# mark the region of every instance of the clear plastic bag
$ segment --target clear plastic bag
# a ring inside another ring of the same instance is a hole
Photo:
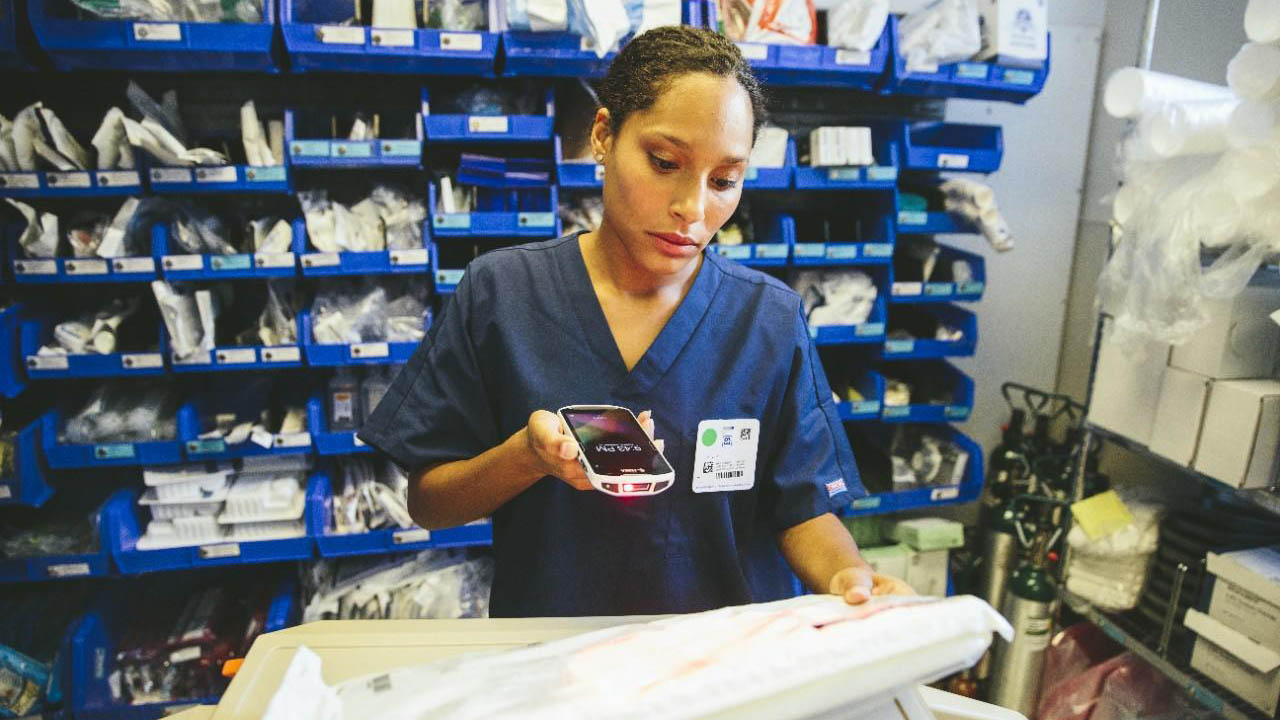
[[[844,0],[828,11],[827,37],[829,46],[860,51],[869,51],[875,46],[888,20],[889,8],[889,0]]]
[[[112,442],[135,442],[165,440],[173,440],[176,435],[176,412],[179,396],[168,386],[105,385],[97,389],[78,413],[67,418],[59,438],[59,442],[77,444],[90,444]]]
[[[437,0],[440,6],[440,13],[442,29],[454,31],[475,31],[488,29],[488,16],[486,0]]]
[[[924,8],[904,16],[899,26],[900,53],[905,56],[908,70],[915,68],[923,68],[968,60],[981,50],[981,36],[978,7],[975,0],[937,0]]]

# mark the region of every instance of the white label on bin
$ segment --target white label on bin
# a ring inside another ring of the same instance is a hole
[[[116,273],[155,273],[155,263],[153,258],[118,258],[113,261],[113,267]]]
[[[307,432],[300,432],[296,433],[282,433],[275,435],[274,442],[275,447],[290,448],[307,447],[311,445],[311,435]]]
[[[505,134],[510,132],[510,125],[508,117],[504,116],[468,116],[468,132],[477,133]]]
[[[133,23],[133,37],[139,41],[158,41],[167,42],[180,41],[182,37],[181,25],[177,23]]]
[[[174,271],[197,271],[203,269],[203,255],[167,255],[162,258],[162,264],[164,269]]]
[[[255,255],[255,265],[260,268],[292,268],[295,264],[295,257],[293,253],[260,253]]]
[[[138,187],[141,183],[141,179],[137,171],[104,171],[96,173],[98,187]]]
[[[169,659],[170,664],[174,665],[199,659],[202,653],[202,648],[198,644],[170,652]]]
[[[150,171],[150,177],[153,182],[164,183],[192,183],[193,179],[191,170],[178,168],[155,168]]]
[[[602,182],[604,178],[605,174],[605,169],[603,165],[596,165],[594,171],[594,179],[598,182]]]
[[[90,173],[85,172],[50,172],[46,174],[46,184],[50,187],[60,187],[88,188],[92,186]]]
[[[431,538],[431,534],[429,530],[418,528],[402,530],[393,533],[393,544],[397,545],[423,542],[428,542]]]
[[[13,493],[12,488],[8,485],[0,485],[0,500],[7,500],[13,498]]]
[[[336,266],[340,264],[340,258],[338,253],[309,253],[303,256],[303,263],[304,267]]]
[[[911,73],[927,73],[932,74],[938,72],[939,68],[937,62],[927,61],[920,61],[912,62],[909,60],[906,66],[906,72]]]
[[[353,358],[383,358],[389,356],[389,343],[381,342],[383,343],[371,343],[353,344],[350,349],[350,353]]]
[[[752,60],[767,60],[769,50],[768,45],[752,43],[737,43],[739,49],[745,59]]]
[[[871,55],[869,51],[860,51],[841,49],[836,52],[835,59],[836,65],[869,65],[871,61]]]
[[[439,38],[440,50],[477,52],[483,48],[483,37],[477,33],[441,32]]]
[[[363,26],[322,26],[317,29],[317,37],[323,44],[355,44],[359,45],[365,43],[365,30]]]
[[[215,559],[222,558],[239,557],[241,552],[239,543],[225,543],[223,544],[207,545],[199,547],[199,552],[202,559]]]
[[[128,354],[122,355],[121,360],[122,368],[130,370],[134,370],[154,368],[159,368],[163,367],[163,359],[160,353],[141,353],[137,354]]]
[[[371,32],[371,42],[374,46],[385,47],[413,47],[416,45],[414,30],[399,30],[373,29]]]
[[[277,347],[264,348],[261,353],[263,362],[270,363],[299,362],[301,359],[300,348],[293,346],[281,346]]]
[[[930,494],[930,498],[931,502],[955,499],[959,496],[960,490],[959,486],[951,486],[947,487],[942,487],[933,489]]]
[[[892,288],[892,294],[895,296],[917,296],[923,294],[923,283],[919,282],[894,282]]]
[[[927,212],[921,211],[900,211],[898,214],[898,225],[923,225],[927,223],[928,219]]]
[[[212,354],[209,352],[197,352],[185,358],[179,358],[175,355],[172,356],[172,363],[179,365],[207,365],[212,364]]]
[[[969,165],[969,156],[964,154],[940,153],[937,160],[937,164],[939,168],[966,169]]]
[[[270,449],[274,446],[275,438],[273,434],[261,428],[252,430],[250,437],[250,441],[266,449]]]
[[[196,181],[201,183],[236,182],[238,178],[236,166],[219,166],[221,167],[200,168],[195,171]]]
[[[68,275],[104,275],[108,273],[109,268],[106,260],[86,259],[77,259],[73,261],[69,260],[64,262],[64,269]]]
[[[33,370],[67,370],[69,367],[69,358],[64,355],[53,355],[49,356],[31,355],[26,358],[27,367]]]
[[[234,349],[217,350],[216,355],[219,364],[229,365],[240,364],[250,364],[256,362],[256,351],[252,348],[238,348]]]
[[[50,577],[59,578],[82,576],[89,575],[91,571],[88,563],[66,563],[62,564],[51,565],[47,567],[47,573]]]
[[[57,264],[55,260],[20,260],[14,262],[14,270],[16,274],[23,275],[57,275]]]
[[[394,250],[390,252],[391,265],[396,266],[421,265],[427,265],[429,261],[428,250],[425,248],[420,249],[402,250]]]
[[[39,176],[35,173],[0,173],[0,188],[21,189],[39,189]]]

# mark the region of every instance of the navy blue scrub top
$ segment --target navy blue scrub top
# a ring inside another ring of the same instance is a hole
[[[472,262],[443,314],[360,431],[360,437],[411,472],[436,463],[471,458],[497,445],[525,426],[532,411],[576,404],[611,404],[653,412],[657,437],[665,440],[664,454],[676,470],[675,486],[654,497],[620,499],[595,491],[578,491],[555,477],[544,477],[493,514],[495,569],[490,611],[493,616],[563,616],[681,613],[793,596],[792,575],[775,542],[778,532],[840,507],[865,494],[827,382],[807,330],[800,296],[777,280],[708,252],[685,298],[640,361],[628,373],[592,286],[575,234],[551,241],[491,251]],[[702,419],[760,419],[755,486],[751,490],[694,494],[691,484],[697,426]]]

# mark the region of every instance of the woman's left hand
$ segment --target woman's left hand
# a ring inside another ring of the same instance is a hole
[[[897,595],[916,595],[915,591],[905,582],[895,577],[879,574],[866,567],[850,567],[836,573],[831,579],[829,593],[841,596],[850,606],[864,603],[874,596]]]

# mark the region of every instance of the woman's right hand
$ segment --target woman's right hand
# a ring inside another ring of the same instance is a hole
[[[540,476],[551,475],[561,479],[576,489],[584,491],[593,489],[577,459],[578,451],[577,443],[564,426],[558,415],[545,410],[537,410],[530,416],[525,432],[528,448],[533,464]]]

